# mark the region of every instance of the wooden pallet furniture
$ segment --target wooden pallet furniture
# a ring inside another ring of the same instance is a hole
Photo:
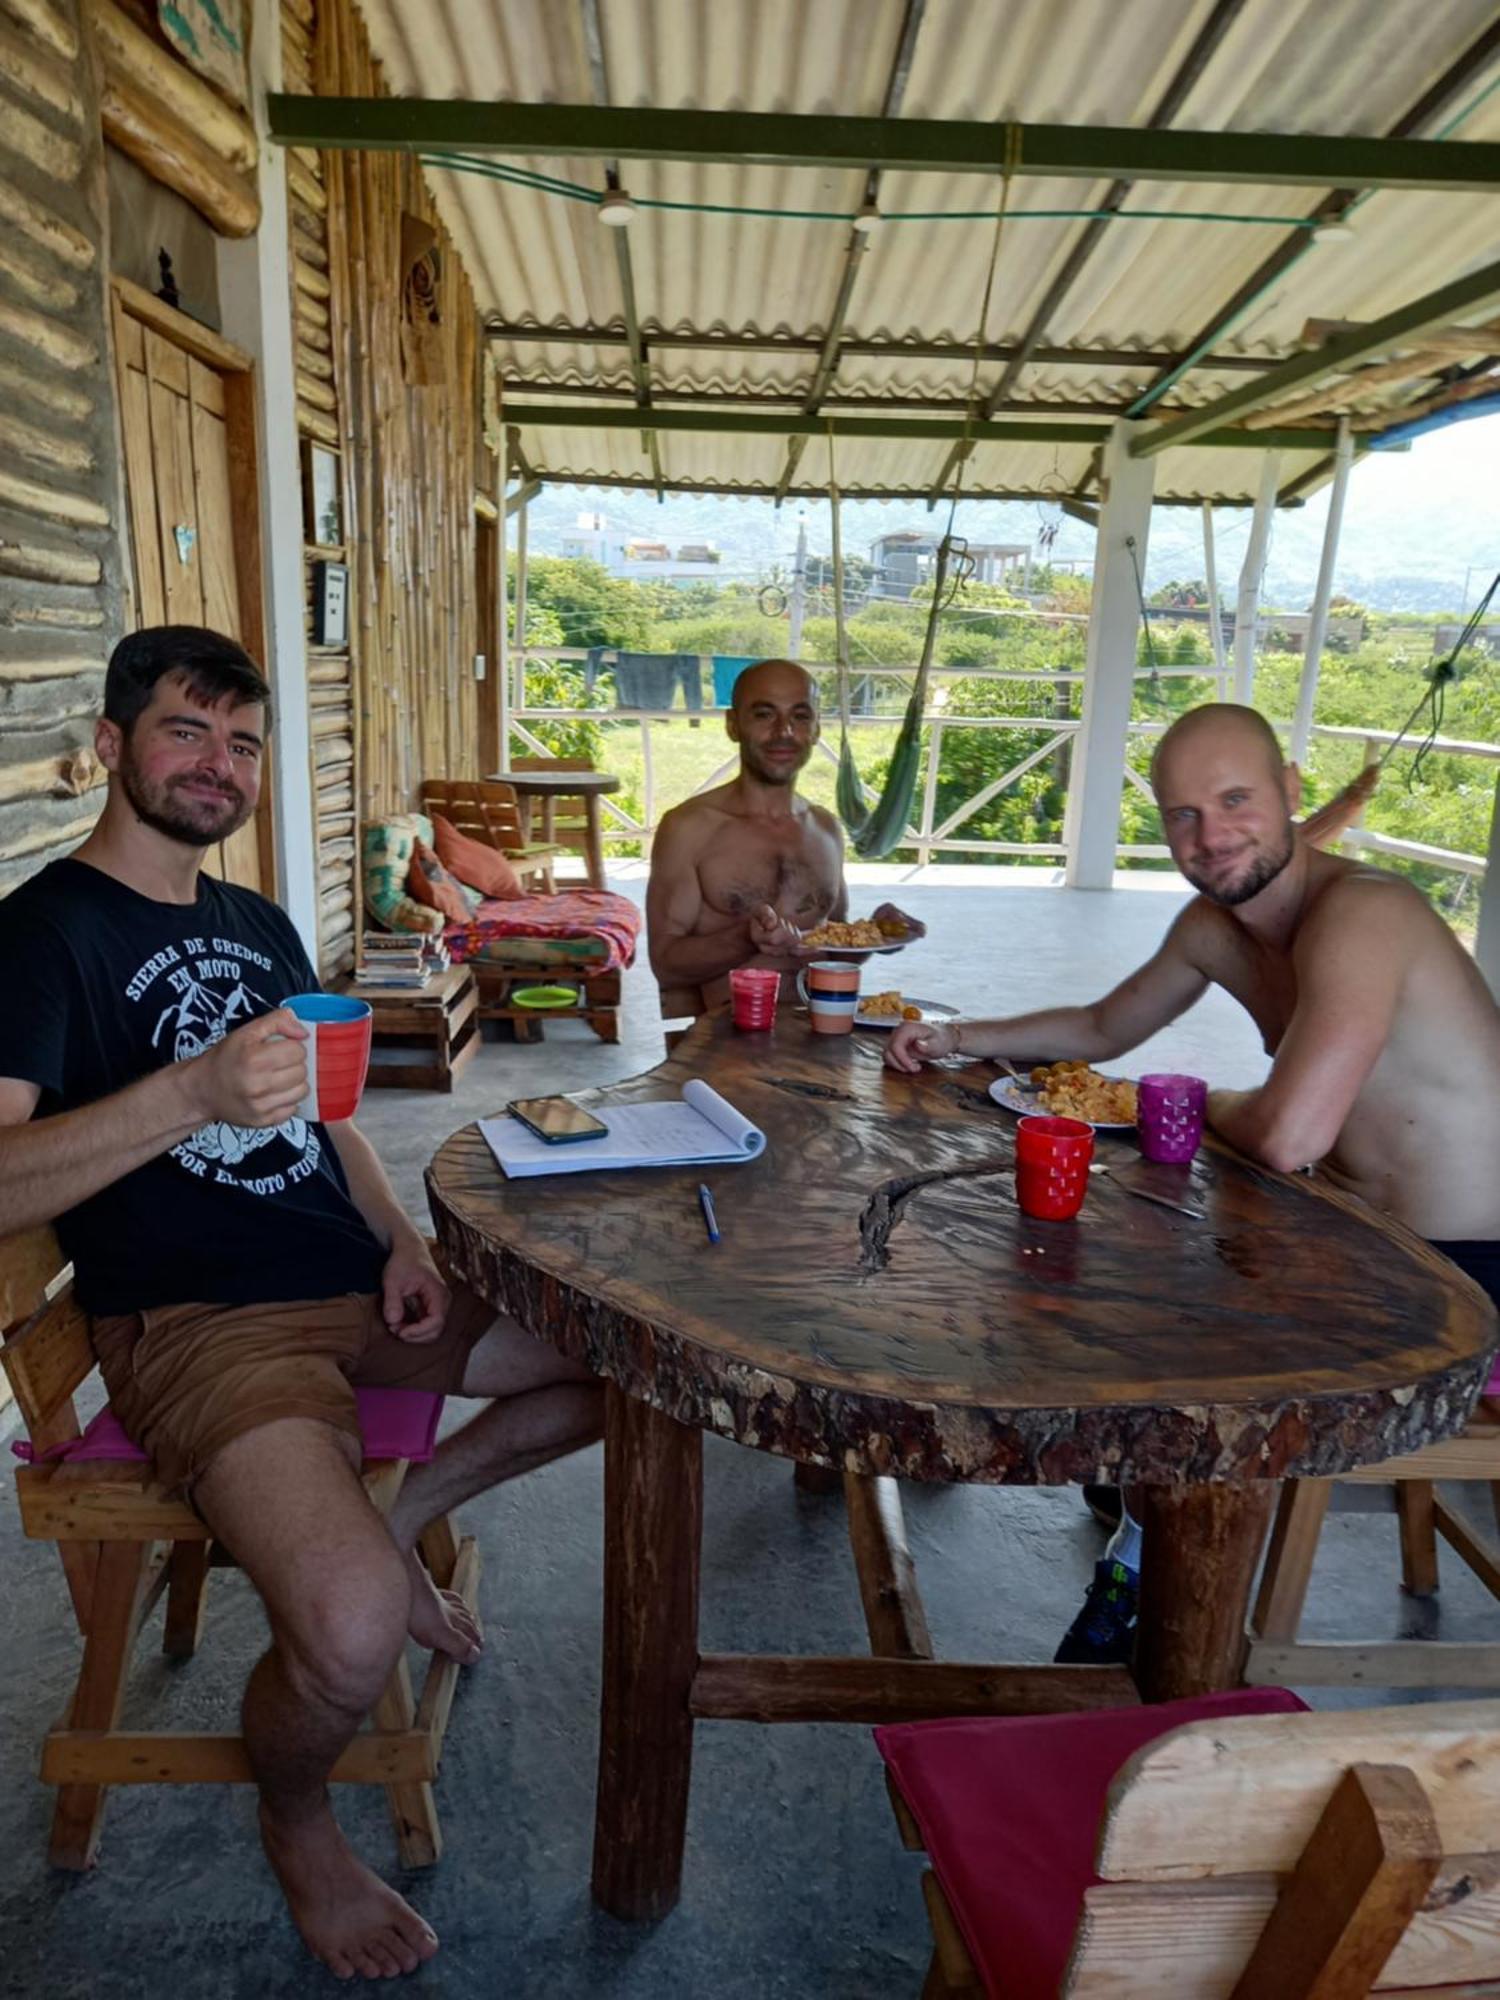
[[[1319,1540],[1334,1490],[1332,1480],[1303,1480],[1284,1483],[1249,1626],[1245,1679],[1252,1684],[1291,1682],[1299,1686],[1353,1684],[1387,1687],[1500,1687],[1500,1642],[1463,1642],[1424,1638],[1390,1641],[1301,1641],[1298,1635]],[[1493,1596],[1500,1599],[1500,1553],[1437,1493],[1437,1482],[1485,1483],[1500,1521],[1500,1397],[1485,1396],[1460,1436],[1341,1475],[1339,1484],[1394,1485],[1404,1587],[1412,1596],[1431,1596],[1439,1587],[1437,1539],[1440,1535]]]
[[[1217,1712],[1194,1720],[1204,1701],[1170,1703],[1117,1720],[1107,1715],[921,1723],[875,1732],[915,1838],[935,1864],[921,1882],[935,1943],[922,2000],[1147,2000],[1359,2000],[1372,1992],[1412,1999],[1500,1992],[1500,1716],[1492,1703],[1472,1702],[1321,1714],[1295,1711],[1282,1690],[1209,1697]],[[1276,1694],[1281,1712],[1236,1712]]]
[[[363,983],[351,989],[356,997],[367,1001],[373,1010],[372,1041],[367,1087],[423,1089],[452,1093],[455,1080],[479,1047],[479,991],[470,967],[460,964],[436,975],[420,990],[381,987]]]
[[[512,785],[493,780],[426,779],[421,786],[421,811],[429,816],[435,812],[449,820],[459,832],[500,850],[511,862],[524,886],[539,886],[550,894],[555,890],[553,863],[568,849],[549,840],[533,843]]]
[[[166,1492],[141,1460],[42,1457],[82,1434],[74,1396],[97,1370],[86,1315],[73,1294],[71,1274],[51,1229],[38,1229],[0,1243],[0,1356],[37,1459],[16,1469],[17,1494],[25,1534],[58,1546],[84,1650],[69,1706],[44,1739],[40,1776],[58,1789],[48,1849],[53,1866],[82,1871],[95,1863],[108,1790],[118,1784],[246,1783],[254,1781],[239,1732],[166,1732],[121,1727],[124,1692],[132,1651],[158,1599],[166,1595],[163,1651],[181,1661],[196,1652],[204,1622],[206,1584],[211,1564],[227,1559],[189,1503]],[[435,1653],[417,1698],[403,1657],[393,1673],[366,1729],[349,1745],[331,1774],[333,1781],[381,1785],[386,1791],[403,1866],[416,1867],[436,1862],[443,1846],[433,1791],[457,1677],[457,1662]],[[478,1545],[443,1518],[424,1534],[421,1551],[436,1581],[476,1605],[479,1565]],[[375,1505],[387,1512],[404,1482],[405,1459],[366,1460],[362,1478]]]

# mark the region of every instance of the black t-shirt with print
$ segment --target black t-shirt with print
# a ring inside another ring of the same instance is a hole
[[[245,1022],[318,985],[294,928],[281,910],[256,893],[202,875],[193,905],[157,903],[84,862],[53,862],[0,903],[0,1074],[40,1086],[37,1118],[88,1105],[169,1064],[199,1054]],[[295,1117],[271,1130],[212,1123],[59,1216],[56,1229],[74,1267],[79,1302],[101,1316],[193,1301],[234,1304],[321,1298],[378,1289],[385,1253],[350,1198],[343,1167],[324,1127]]]

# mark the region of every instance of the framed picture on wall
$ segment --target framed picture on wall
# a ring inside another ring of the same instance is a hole
[[[322,547],[340,547],[344,541],[341,494],[341,467],[338,453],[312,440],[302,439],[305,531],[306,542]]]

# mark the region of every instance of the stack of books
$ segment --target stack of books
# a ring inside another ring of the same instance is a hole
[[[355,985],[410,990],[419,990],[427,985],[433,969],[427,961],[422,937],[410,934],[365,932],[362,939],[361,962],[356,975]]]
[[[435,974],[448,971],[452,963],[451,955],[441,933],[427,933],[420,938],[424,964],[430,973]]]

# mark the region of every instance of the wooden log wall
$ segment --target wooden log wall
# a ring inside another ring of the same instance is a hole
[[[321,154],[299,149],[288,154],[290,239],[297,426],[304,455],[309,441],[340,454],[340,508],[345,530],[337,543],[319,541],[316,524],[305,525],[304,559],[308,588],[306,632],[309,718],[313,765],[320,977],[327,981],[353,968],[359,927],[360,890],[355,785],[358,738],[350,645],[327,647],[313,643],[312,593],[317,561],[349,562],[349,494],[333,354],[328,202]],[[310,94],[314,0],[281,0],[283,87],[287,92]]]
[[[299,381],[299,415],[335,415],[345,454],[351,645],[358,716],[357,803],[361,819],[414,806],[422,778],[481,776],[477,720],[473,474],[480,342],[473,288],[432,200],[419,163],[408,154],[325,153],[317,180],[306,155],[289,162],[298,240],[315,240],[310,214],[322,214],[330,291],[326,301],[298,288],[299,353],[321,358],[326,349],[305,335],[327,329],[332,341],[334,410],[303,406],[315,374]],[[375,95],[386,89],[353,0],[284,0],[290,43],[307,40],[301,71],[319,95]],[[400,242],[402,213],[419,217],[437,232],[442,381],[422,387],[407,382],[402,358]]]
[[[104,797],[92,745],[108,654],[121,629],[120,508],[103,247],[107,209],[97,95],[78,0],[0,0],[0,894],[77,844],[94,822]]]

